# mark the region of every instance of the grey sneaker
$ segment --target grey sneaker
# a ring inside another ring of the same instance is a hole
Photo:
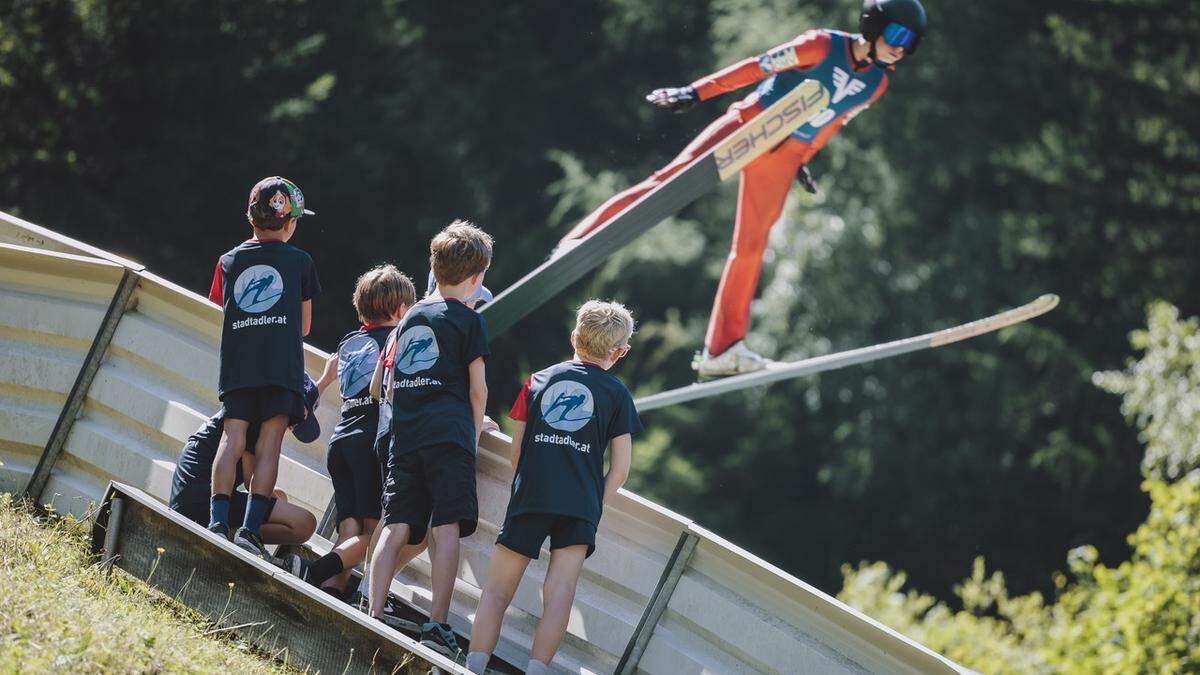
[[[458,662],[465,659],[465,655],[457,643],[457,638],[448,624],[433,622],[428,622],[420,626],[420,643]]]
[[[400,617],[389,611],[391,608],[385,606],[384,614],[376,618],[389,627],[393,629],[411,636],[418,636],[422,635],[421,628],[417,623]]]
[[[297,554],[291,553],[279,558],[275,558],[273,561],[278,567],[302,580],[306,580],[309,567],[309,563]]]
[[[693,362],[693,367],[703,378],[717,378],[759,371],[767,367],[771,361],[755,352],[745,345],[744,341],[739,341],[718,355],[711,355],[706,351]]]
[[[263,543],[260,536],[249,530],[245,527],[240,527],[234,536],[233,543],[237,546],[257,557],[267,561],[272,560]]]
[[[229,540],[230,535],[228,526],[220,523],[212,523],[206,528],[211,532],[220,536],[227,540]]]

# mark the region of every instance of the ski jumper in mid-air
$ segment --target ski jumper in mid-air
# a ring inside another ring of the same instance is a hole
[[[743,344],[770,229],[781,214],[792,181],[797,178],[809,193],[817,189],[805,165],[849,120],[876,101],[887,89],[889,76],[897,62],[915,51],[927,24],[920,0],[865,0],[859,35],[826,29],[811,30],[761,56],[749,58],[681,88],[657,89],[645,98],[650,103],[673,112],[683,112],[697,103],[757,83],[757,88],[711,124],[670,163],[640,183],[609,199],[572,229],[558,245],[563,251],[599,228],[631,204],[666,181],[805,80],[814,79],[829,91],[829,107],[792,133],[789,138],[742,168],[731,250],[714,301],[703,352],[695,366],[702,376],[716,377],[760,370],[769,362]]]

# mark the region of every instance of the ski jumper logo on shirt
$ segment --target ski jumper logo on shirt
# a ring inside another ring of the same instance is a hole
[[[402,373],[409,375],[429,369],[436,363],[440,355],[436,338],[431,328],[427,326],[419,325],[405,330],[400,336],[396,344],[395,368]]]
[[[584,385],[576,381],[564,380],[551,385],[542,396],[540,408],[542,420],[554,429],[565,432],[576,432],[583,427],[592,419],[594,411],[594,400],[591,391]]]
[[[338,353],[338,376],[342,394],[346,397],[352,397],[368,386],[379,357],[378,343],[370,335],[359,335],[345,341],[341,346]]]
[[[238,308],[247,313],[262,313],[274,306],[283,294],[283,282],[280,273],[273,267],[263,264],[258,264],[245,269],[237,278],[234,285],[234,301]]]

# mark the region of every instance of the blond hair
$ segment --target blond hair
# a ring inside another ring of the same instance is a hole
[[[353,294],[353,303],[360,321],[365,324],[380,324],[390,321],[401,307],[414,305],[416,292],[414,285],[409,277],[389,263],[372,268],[358,277]]]
[[[436,282],[440,285],[452,286],[461,283],[473,275],[486,271],[491,264],[493,238],[485,232],[468,221],[459,219],[453,222],[432,238],[430,245],[430,264]]]
[[[635,326],[633,317],[628,309],[620,303],[612,301],[588,300],[577,310],[577,321],[574,333],[576,337],[576,349],[580,355],[599,360],[606,360],[611,357],[613,351],[626,345],[633,334]]]

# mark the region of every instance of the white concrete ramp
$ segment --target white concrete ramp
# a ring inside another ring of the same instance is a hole
[[[122,481],[162,500],[168,496],[174,460],[187,436],[220,407],[215,394],[221,310],[204,298],[147,271],[139,265],[0,212],[0,488],[21,493],[33,485],[35,495],[58,510],[82,514],[101,499],[110,480]],[[565,672],[726,673],[953,673],[970,672],[880,624],[680,516],[624,490],[604,514],[596,552],[583,571],[567,638],[554,665]],[[459,632],[467,632],[508,495],[507,437],[493,433],[483,440],[479,456],[480,528],[466,540],[451,622]],[[315,444],[301,444],[287,436],[278,484],[292,499],[321,518],[333,493],[325,468],[325,444],[340,405],[331,392],[318,411],[324,434]],[[540,610],[540,582],[545,572],[545,557],[530,566],[505,623],[497,654],[512,663],[524,662]],[[429,560],[424,556],[399,575],[396,590],[418,607],[428,607]],[[319,374],[327,354],[306,346],[306,365],[311,375]],[[324,551],[329,543],[314,537],[312,548]]]

